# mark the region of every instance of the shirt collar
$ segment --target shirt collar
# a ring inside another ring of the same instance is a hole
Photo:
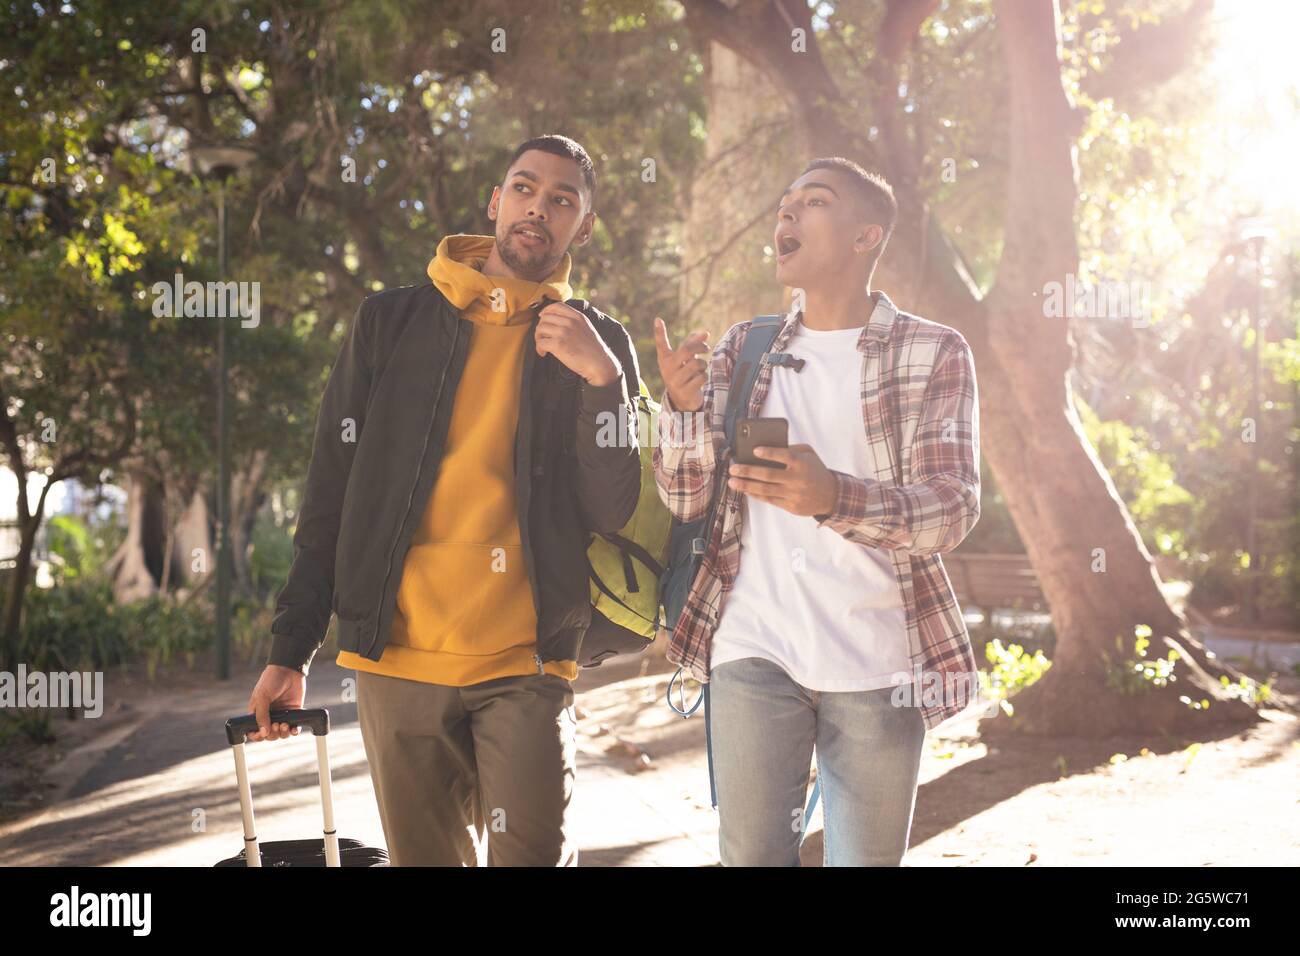
[[[856,346],[859,351],[866,351],[871,343],[876,342],[884,343],[889,338],[897,312],[897,308],[882,290],[877,289],[870,294],[875,304],[870,316],[857,341]],[[782,351],[798,326],[802,323],[802,311],[789,313],[772,347],[772,351]]]

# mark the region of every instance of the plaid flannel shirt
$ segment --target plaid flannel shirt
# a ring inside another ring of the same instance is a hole
[[[883,292],[875,291],[875,307],[856,344],[862,356],[860,391],[863,425],[877,465],[874,476],[855,476],[832,470],[839,491],[832,513],[809,518],[857,543],[889,551],[906,609],[906,638],[912,663],[910,704],[920,706],[927,731],[982,699],[968,630],[939,555],[956,547],[976,523],[980,510],[978,399],[972,352],[957,330],[898,310]],[[733,368],[750,320],[733,325],[712,353],[701,411],[676,411],[665,392],[652,459],[660,497],[676,517],[685,522],[705,517],[714,489],[717,469],[730,467],[725,446],[724,415]],[[724,479],[712,529],[706,529],[706,552],[668,646],[667,657],[701,682],[707,682],[712,635],[717,627],[724,594],[732,588],[739,568],[744,495],[729,488]],[[773,365],[762,363],[745,416],[759,416],[768,391]],[[783,352],[802,315],[788,316],[770,351]]]

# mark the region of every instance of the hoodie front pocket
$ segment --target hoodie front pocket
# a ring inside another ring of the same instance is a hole
[[[397,641],[422,651],[472,656],[489,656],[536,640],[536,615],[522,547],[458,542],[433,542],[413,546],[407,557],[397,603],[405,619],[405,639]]]

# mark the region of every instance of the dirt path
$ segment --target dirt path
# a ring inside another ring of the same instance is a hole
[[[1294,865],[1300,861],[1300,725],[1292,714],[1269,709],[1260,724],[1239,735],[1204,741],[1115,740],[1102,745],[1080,740],[1048,740],[991,750],[976,736],[976,715],[928,734],[907,865]],[[60,746],[64,755],[48,781],[46,805],[0,826],[0,865],[210,865],[240,849],[240,826],[231,755],[220,729],[225,718],[243,710],[256,673],[250,670],[223,687],[197,675],[153,689],[109,680],[108,699],[130,705],[107,710],[101,725]],[[584,673],[579,683],[579,768],[574,800],[581,865],[716,865],[716,816],[709,803],[702,711],[684,721],[663,703],[669,670],[644,670],[649,660]],[[308,706],[329,706],[336,818],[342,835],[384,845],[353,705],[342,698],[349,672],[319,658],[308,683]],[[247,748],[262,839],[315,836],[320,826],[313,749],[302,737]],[[821,863],[820,813],[803,849],[807,864]],[[1283,673],[1278,690],[1295,694],[1300,680]]]

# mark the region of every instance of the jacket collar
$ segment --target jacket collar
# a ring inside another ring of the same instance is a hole
[[[886,294],[880,289],[872,291],[871,296],[875,303],[870,316],[857,341],[856,346],[859,351],[866,351],[872,343],[885,343],[889,338],[898,310]],[[787,342],[792,337],[797,326],[802,323],[802,310],[788,315],[772,347],[772,351],[784,351]]]

